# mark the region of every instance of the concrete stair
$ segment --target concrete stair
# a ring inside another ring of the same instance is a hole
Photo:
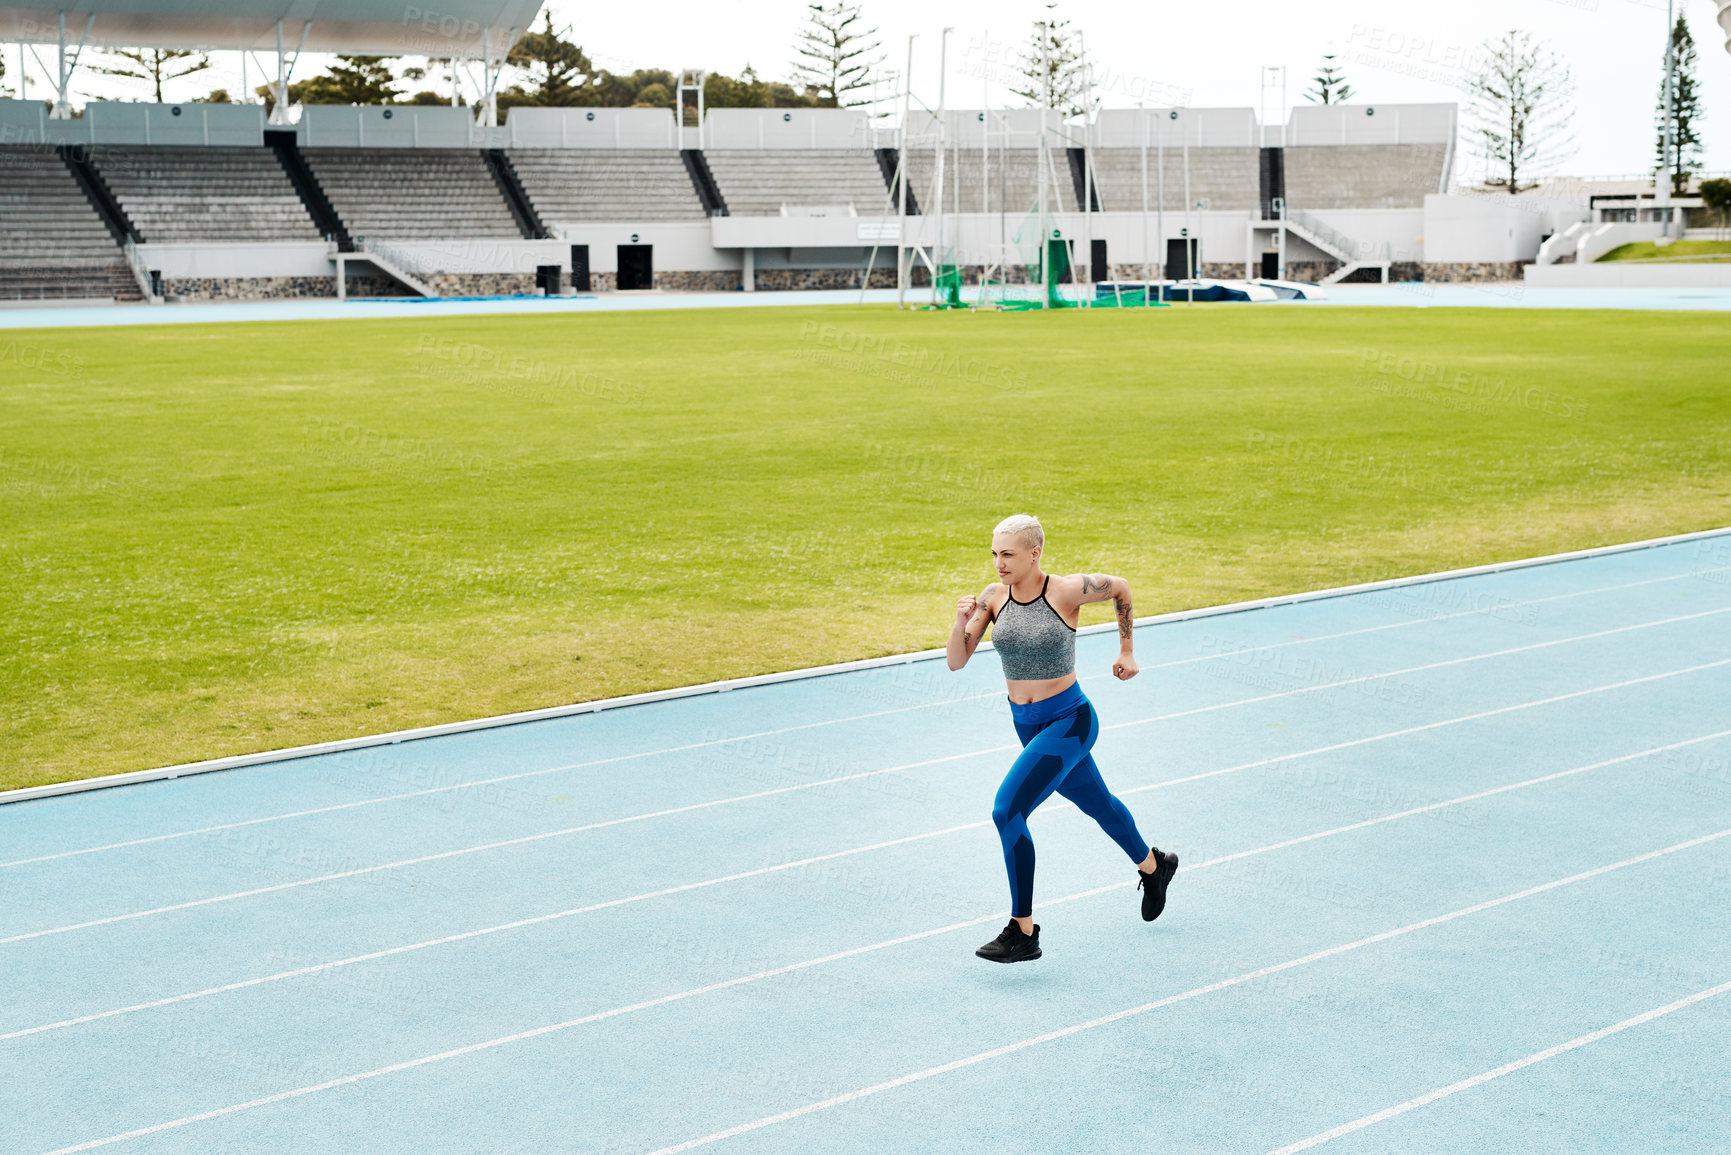
[[[507,152],[521,184],[543,222],[553,227],[559,223],[700,221],[708,219],[678,150],[517,149]]]
[[[476,239],[521,240],[518,224],[479,152],[460,149],[364,149],[306,148],[301,152],[351,236],[403,240]]]
[[[731,216],[780,216],[784,205],[841,209],[851,206],[856,215],[869,216],[884,214],[888,201],[888,189],[874,151],[865,148],[848,150],[705,150],[704,154]]]
[[[150,146],[124,149],[104,146],[92,150],[92,160],[145,242],[302,242],[322,239],[271,148]]]

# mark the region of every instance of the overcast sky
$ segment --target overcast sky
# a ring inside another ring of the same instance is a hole
[[[1323,52],[1338,53],[1357,102],[1467,102],[1461,88],[1464,66],[1485,38],[1513,28],[1546,41],[1570,66],[1575,80],[1575,154],[1559,168],[1579,176],[1649,171],[1654,163],[1654,116],[1666,36],[1666,0],[1455,0],[1447,5],[1394,0],[1245,0],[1211,4],[1061,0],[1055,12],[1084,33],[1107,107],[1130,107],[1137,103],[1259,107],[1263,66],[1286,66],[1288,103],[1299,103]],[[798,0],[753,0],[745,5],[692,0],[606,5],[550,0],[556,24],[567,25],[598,66],[625,72],[637,67],[699,67],[735,75],[749,62],[764,78],[786,79],[806,5]],[[949,24],[948,100],[952,107],[978,106],[987,90],[994,105],[1009,104],[1015,58],[1047,5],[1029,0],[863,0],[864,17],[878,28],[889,70],[903,67],[909,34],[914,34],[914,93],[929,106],[938,102],[940,32]],[[1731,62],[1710,0],[1676,0],[1698,43],[1707,169],[1731,169]],[[178,83],[166,96],[188,99],[218,85],[240,90],[234,54],[222,54],[211,72]],[[125,82],[87,76],[80,91],[136,100]],[[296,79],[317,72],[323,62],[309,55]],[[8,86],[15,84],[16,48],[7,52]]]

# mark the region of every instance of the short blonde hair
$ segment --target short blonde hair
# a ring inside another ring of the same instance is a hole
[[[1043,547],[1044,541],[1043,527],[1036,517],[1028,514],[1016,514],[1006,518],[997,525],[993,532],[995,536],[999,534],[1016,534],[1023,544],[1033,548]]]

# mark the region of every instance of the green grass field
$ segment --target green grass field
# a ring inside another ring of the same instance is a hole
[[[1639,242],[1622,245],[1600,256],[1598,261],[1653,260],[1677,260],[1685,257],[1697,262],[1731,261],[1731,240],[1678,240],[1669,245],[1661,247],[1651,242]]]
[[[1731,318],[1718,314],[1224,307],[1087,314],[900,314],[883,308],[801,308],[30,331],[0,335],[4,729],[0,787],[16,787],[943,644],[957,597],[987,584],[990,527],[1008,512],[1037,512],[1049,528],[1047,569],[1116,571],[1132,580],[1138,615],[1731,524]]]

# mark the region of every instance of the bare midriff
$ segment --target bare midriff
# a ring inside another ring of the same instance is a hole
[[[1025,705],[1042,700],[1062,692],[1076,682],[1076,674],[1072,672],[1061,677],[1048,679],[1006,680],[1008,696],[1013,703]]]

